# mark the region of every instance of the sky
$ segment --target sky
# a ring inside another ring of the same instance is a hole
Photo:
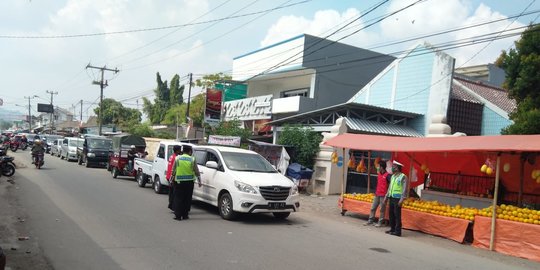
[[[157,71],[167,82],[177,73],[187,85],[187,74],[192,73],[194,79],[217,72],[231,73],[233,58],[304,33],[322,37],[387,54],[397,53],[423,41],[436,45],[505,30],[504,34],[518,32],[532,22],[539,23],[540,1],[530,0],[428,0],[420,2],[381,21],[375,21],[411,4],[417,0],[363,1],[353,0],[137,0],[1,0],[0,5],[0,78],[2,82],[0,93],[3,104],[0,108],[27,115],[29,97],[38,96],[30,100],[32,113],[37,115],[37,103],[49,103],[51,96],[47,91],[58,92],[53,97],[55,105],[75,112],[79,119],[81,99],[83,104],[83,120],[92,115],[99,98],[99,86],[91,83],[101,78],[98,70],[84,68],[89,65],[119,69],[119,73],[105,72],[104,76],[108,84],[104,91],[105,98],[113,98],[132,108],[142,108],[142,97],[153,99]],[[444,51],[456,59],[456,67],[493,63],[502,50],[508,50],[520,36],[515,35],[492,42],[460,47]],[[466,28],[442,35],[426,37],[431,34],[462,27]],[[474,25],[497,20],[497,22],[474,27]],[[192,96],[202,90],[193,88]],[[369,13],[369,10],[380,3],[384,3]],[[348,23],[346,27],[337,33],[331,34]]]

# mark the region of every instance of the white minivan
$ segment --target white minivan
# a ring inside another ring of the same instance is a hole
[[[193,199],[205,202],[218,207],[220,215],[225,219],[234,219],[237,213],[272,213],[276,218],[285,219],[293,212],[298,211],[300,206],[297,186],[289,179],[281,174],[265,159],[255,152],[238,148],[219,146],[196,146],[193,153],[201,173],[202,187],[195,184]]]
[[[75,137],[65,137],[63,141],[60,150],[60,158],[69,161],[73,160],[77,160],[77,147],[82,147],[83,145],[84,139]]]

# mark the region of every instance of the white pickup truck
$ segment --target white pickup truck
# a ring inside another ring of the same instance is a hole
[[[293,212],[298,211],[300,205],[299,201],[298,188],[291,180],[281,174],[265,159],[260,155],[252,151],[237,148],[218,146],[196,146],[193,152],[201,174],[201,187],[195,185],[193,193],[193,199],[205,202],[218,207],[219,214],[225,219],[234,219],[237,213],[272,213],[277,219],[285,219]]]
[[[140,158],[135,158],[134,163],[134,168],[137,172],[136,179],[139,187],[145,187],[147,183],[152,185],[155,192],[159,194],[164,192],[169,185],[169,183],[166,178],[166,172],[169,158],[173,153],[173,147],[176,145],[189,145],[193,147],[193,144],[171,141],[162,141],[157,147],[153,160],[149,160]]]

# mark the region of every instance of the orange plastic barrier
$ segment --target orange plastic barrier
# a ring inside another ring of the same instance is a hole
[[[450,217],[446,217],[432,214],[415,211],[407,209],[402,209],[402,227],[405,229],[415,230],[430,234],[439,236],[453,240],[460,243],[464,241],[468,226],[470,221],[462,219]],[[360,214],[369,215],[371,203],[362,201],[347,199],[343,199],[343,208],[344,210]],[[388,216],[388,208],[385,215]],[[337,204],[341,206],[340,202]],[[379,213],[377,210],[377,217]]]
[[[540,262],[540,226],[526,223],[497,219],[496,221],[494,245],[494,250],[501,253],[513,256],[520,257]],[[489,249],[490,236],[491,232],[491,218],[479,216],[476,216],[475,219],[473,233],[474,236],[472,245],[478,248]]]
[[[350,199],[345,198],[343,202],[343,210],[349,211],[352,212],[359,214],[367,215],[369,216],[372,203],[370,202],[361,201]],[[388,206],[387,206],[385,214],[385,219],[389,219],[389,215]],[[380,212],[380,205],[376,212],[375,217],[379,218]],[[339,200],[337,205],[341,207],[341,204]]]
[[[460,243],[464,242],[468,226],[471,222],[468,220],[458,218],[441,216],[407,209],[402,209],[402,225],[404,229],[416,230],[450,239]]]

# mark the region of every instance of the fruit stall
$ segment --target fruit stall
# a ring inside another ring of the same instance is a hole
[[[409,187],[418,186],[417,190],[421,198],[410,198],[405,201],[402,212],[403,228],[420,231],[454,240],[460,243],[464,241],[468,231],[472,231],[473,246],[539,261],[540,256],[531,254],[540,254],[540,240],[532,239],[529,235],[540,236],[540,159],[540,135],[477,136],[416,138],[396,137],[345,133],[326,141],[326,145],[334,147],[337,153],[345,153],[352,150],[385,152],[390,153],[392,159],[404,163],[403,172],[408,175]],[[339,203],[343,212],[348,211],[368,215],[373,195],[345,193],[346,179],[342,178],[342,197]],[[343,166],[344,171],[358,165],[350,161],[348,166]],[[521,248],[513,248],[527,246],[527,252],[520,252]],[[361,165],[368,168],[374,164]]]

